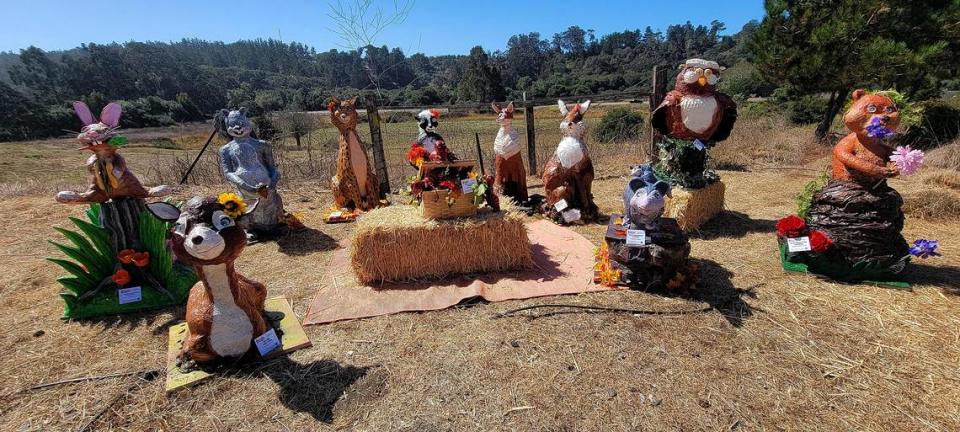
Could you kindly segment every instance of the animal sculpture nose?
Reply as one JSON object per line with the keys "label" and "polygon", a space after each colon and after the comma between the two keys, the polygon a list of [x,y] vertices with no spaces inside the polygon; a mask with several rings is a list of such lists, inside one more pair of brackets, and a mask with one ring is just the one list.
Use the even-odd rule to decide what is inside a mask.
{"label": "animal sculpture nose", "polygon": [[202,243],[203,241],[203,237],[201,236],[194,236],[191,238],[191,242],[195,245],[198,245]]}
{"label": "animal sculpture nose", "polygon": [[885,122],[890,120],[892,118],[888,115],[885,115],[880,118],[884,121],[886,121]]}

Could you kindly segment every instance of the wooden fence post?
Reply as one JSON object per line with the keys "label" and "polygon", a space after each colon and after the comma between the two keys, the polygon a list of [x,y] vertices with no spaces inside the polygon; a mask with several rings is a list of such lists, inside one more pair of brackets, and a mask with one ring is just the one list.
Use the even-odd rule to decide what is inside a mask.
{"label": "wooden fence post", "polygon": [[381,131],[381,121],[373,95],[366,97],[366,109],[370,131],[371,140],[375,169],[380,181],[380,190],[381,198],[385,198],[390,192],[390,186],[383,144],[383,139]]}
{"label": "wooden fence post", "polygon": [[480,166],[481,174],[485,174],[485,170],[484,163],[483,154],[480,141],[479,134],[478,132],[475,132],[475,138],[477,155],[478,161]]}
{"label": "wooden fence post", "polygon": [[524,111],[526,126],[526,132],[528,152],[529,173],[532,175],[537,175],[537,157],[535,131],[534,106],[533,102],[527,102],[524,92]]}
{"label": "wooden fence post", "polygon": [[[658,65],[653,68],[649,103],[650,117],[651,120],[653,112],[662,102],[666,95],[668,86],[668,78],[669,66]],[[659,156],[659,149],[658,144],[662,141],[663,137],[656,129],[651,127],[651,132],[648,150],[648,154],[651,164],[657,163]]]}

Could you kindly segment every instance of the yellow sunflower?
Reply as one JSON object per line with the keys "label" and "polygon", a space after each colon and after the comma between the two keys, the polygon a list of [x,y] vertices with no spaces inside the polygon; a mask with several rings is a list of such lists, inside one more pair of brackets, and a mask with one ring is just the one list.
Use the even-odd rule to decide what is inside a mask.
{"label": "yellow sunflower", "polygon": [[218,197],[218,202],[224,206],[224,213],[235,219],[243,215],[247,208],[247,205],[241,197],[236,194],[227,192],[229,193],[221,193]]}

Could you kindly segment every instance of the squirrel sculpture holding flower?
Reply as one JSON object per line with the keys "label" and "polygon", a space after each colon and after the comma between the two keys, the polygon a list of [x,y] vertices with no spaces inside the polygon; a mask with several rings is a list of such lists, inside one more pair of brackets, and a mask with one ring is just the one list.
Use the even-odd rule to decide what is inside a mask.
{"label": "squirrel sculpture holding flower", "polygon": [[108,104],[103,108],[99,121],[95,118],[90,109],[84,102],[78,101],[73,104],[76,114],[84,125],[77,138],[83,145],[79,150],[89,150],[94,153],[87,161],[86,166],[91,175],[91,183],[86,192],[61,191],[56,196],[56,201],[68,204],[79,204],[102,203],[115,198],[135,198],[160,197],[168,195],[172,192],[168,186],[162,185],[147,190],[127,167],[126,161],[118,152],[119,147],[126,143],[126,139],[117,135],[122,107],[114,102]]}
{"label": "squirrel sculpture holding flower", "polygon": [[844,123],[851,133],[845,137],[833,148],[832,179],[842,181],[852,181],[870,187],[885,179],[899,175],[898,167],[889,159],[895,149],[886,138],[900,125],[900,111],[891,98],[882,94],[868,94],[863,88],[852,92],[852,104],[844,116]]}

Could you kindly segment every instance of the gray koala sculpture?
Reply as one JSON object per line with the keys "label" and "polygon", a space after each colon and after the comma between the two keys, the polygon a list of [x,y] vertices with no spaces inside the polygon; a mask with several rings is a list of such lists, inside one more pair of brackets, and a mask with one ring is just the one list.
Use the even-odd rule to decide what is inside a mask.
{"label": "gray koala sculpture", "polygon": [[255,210],[248,217],[247,235],[249,240],[256,240],[260,237],[275,233],[281,225],[285,216],[282,199],[276,189],[281,176],[277,168],[270,143],[256,138],[253,129],[253,125],[242,108],[237,110],[221,110],[216,119],[221,136],[231,140],[219,149],[221,171],[226,180],[235,185],[244,200],[248,202],[258,202]]}

